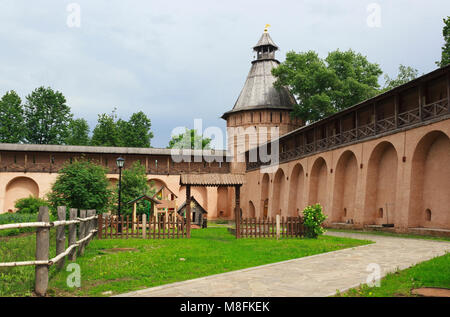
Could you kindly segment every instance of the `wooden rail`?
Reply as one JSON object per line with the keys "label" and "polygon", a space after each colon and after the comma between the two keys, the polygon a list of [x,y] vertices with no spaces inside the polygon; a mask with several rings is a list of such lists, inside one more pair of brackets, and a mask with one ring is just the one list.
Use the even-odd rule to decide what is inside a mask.
{"label": "wooden rail", "polygon": [[[35,279],[35,291],[38,296],[45,296],[48,285],[48,275],[49,267],[56,264],[58,269],[63,268],[66,256],[72,261],[76,259],[76,248],[78,248],[78,254],[82,255],[86,246],[98,231],[96,222],[98,217],[95,210],[80,210],[80,217],[77,217],[78,209],[70,209],[70,219],[66,221],[66,206],[61,206],[57,208],[58,216],[58,220],[53,222],[49,222],[49,214],[48,207],[43,206],[39,208],[38,221],[36,222],[0,225],[0,230],[19,228],[28,228],[33,227],[37,228],[36,233],[36,259],[31,261],[10,262],[0,263],[0,267],[36,266]],[[49,229],[56,226],[56,256],[49,260],[49,250],[50,238]],[[69,226],[69,233],[68,248],[65,250],[65,225]],[[79,226],[79,241],[76,240],[77,232],[77,223]]]}

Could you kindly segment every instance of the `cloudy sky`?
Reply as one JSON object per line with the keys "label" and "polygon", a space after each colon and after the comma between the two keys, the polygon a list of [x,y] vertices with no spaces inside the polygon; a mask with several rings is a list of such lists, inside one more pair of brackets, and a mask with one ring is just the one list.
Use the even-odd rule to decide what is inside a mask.
{"label": "cloudy sky", "polygon": [[[399,64],[414,66],[422,74],[436,69],[435,61],[439,60],[442,43],[443,16],[450,15],[450,0],[389,0],[375,1],[353,0],[295,0],[269,1],[263,0],[215,1],[211,0],[129,1],[96,0],[64,1],[0,0],[0,95],[13,88],[23,98],[38,86],[49,86],[64,93],[75,116],[87,119],[92,129],[95,125],[98,113],[110,113],[115,106],[119,117],[126,119],[134,112],[142,110],[151,118],[154,135],[152,146],[165,147],[168,143],[172,129],[179,126],[193,127],[194,118],[203,119],[203,127],[216,126],[225,129],[225,123],[219,116],[233,107],[246,78],[253,55],[251,48],[259,39],[266,23],[271,23],[270,34],[280,48],[277,57],[282,62],[287,51],[316,50],[323,58],[330,51],[338,48],[342,50],[352,49],[367,56],[370,61],[379,63],[384,72],[392,77],[396,75]],[[68,5],[74,3],[80,8],[80,27],[73,27],[73,10],[68,12]],[[381,11],[372,8],[374,2]]]}

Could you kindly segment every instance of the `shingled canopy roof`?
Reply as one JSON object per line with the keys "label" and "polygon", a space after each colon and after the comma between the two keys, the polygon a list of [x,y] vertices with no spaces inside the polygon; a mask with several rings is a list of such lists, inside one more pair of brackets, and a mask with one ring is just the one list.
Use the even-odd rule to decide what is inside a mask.
{"label": "shingled canopy roof", "polygon": [[180,185],[201,186],[239,186],[245,184],[245,178],[243,174],[182,174],[180,178]]}
{"label": "shingled canopy roof", "polygon": [[128,204],[132,204],[138,201],[142,200],[146,200],[152,202],[156,204],[161,204],[161,202],[156,199],[153,198],[146,195],[143,195],[135,199],[128,202],[126,203]]}

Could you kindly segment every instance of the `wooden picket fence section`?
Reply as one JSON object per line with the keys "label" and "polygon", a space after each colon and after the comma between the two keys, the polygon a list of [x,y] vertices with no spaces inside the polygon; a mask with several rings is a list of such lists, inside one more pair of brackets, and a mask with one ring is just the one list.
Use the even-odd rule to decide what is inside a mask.
{"label": "wooden picket fence section", "polygon": [[[162,217],[157,220],[155,216],[151,217],[147,220],[147,215],[138,215],[134,220],[127,216],[120,217],[112,215],[105,214],[99,215],[98,222],[98,239],[125,239],[132,238],[155,239],[172,239],[187,238],[187,227],[185,221],[182,217]],[[120,226],[123,230],[118,230]]]}
{"label": "wooden picket fence section", "polygon": [[[6,224],[0,225],[0,230],[18,228],[36,228],[36,251],[35,260],[15,262],[0,263],[0,267],[35,266],[35,293],[39,296],[45,296],[47,291],[49,278],[49,267],[55,264],[58,269],[64,268],[66,256],[69,261],[76,261],[77,255],[82,256],[86,247],[97,233],[96,224],[98,217],[95,210],[80,210],[71,208],[69,211],[69,220],[66,220],[66,206],[61,206],[57,208],[58,221],[50,222],[49,213],[49,208],[43,205],[39,210],[37,222]],[[49,260],[50,238],[50,229],[56,227],[56,256]],[[65,226],[68,226],[68,245],[67,249],[65,248],[66,242],[66,233]]]}
{"label": "wooden picket fence section", "polygon": [[240,226],[240,232],[239,237],[246,238],[250,237],[253,238],[277,238],[300,237],[304,235],[303,219],[300,217],[280,217],[278,214],[276,217],[264,218],[247,218],[241,219]]}

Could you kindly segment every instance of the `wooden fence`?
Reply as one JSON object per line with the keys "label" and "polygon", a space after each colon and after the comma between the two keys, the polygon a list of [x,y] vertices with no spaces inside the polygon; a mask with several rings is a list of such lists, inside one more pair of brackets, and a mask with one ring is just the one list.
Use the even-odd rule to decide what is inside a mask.
{"label": "wooden fence", "polygon": [[276,217],[266,218],[247,218],[241,219],[239,226],[240,229],[238,237],[268,238],[274,238],[301,237],[304,233],[303,221],[301,217],[282,217],[278,215]]}
{"label": "wooden fence", "polygon": [[[44,206],[39,209],[37,222],[8,224],[0,225],[0,230],[19,228],[28,228],[32,227],[37,228],[36,233],[36,255],[34,261],[28,261],[0,263],[0,267],[35,266],[35,293],[39,296],[44,296],[47,292],[49,273],[49,267],[55,264],[59,270],[64,267],[66,255],[70,261],[76,260],[77,252],[77,247],[79,256],[83,255],[85,248],[89,243],[97,232],[96,223],[98,217],[95,210],[80,210],[78,215],[78,209],[70,209],[69,214],[69,220],[66,220],[66,207],[62,206],[57,208],[58,221],[50,222],[48,207]],[[50,230],[54,226],[56,229],[56,256],[49,260]],[[69,228],[68,233],[68,248],[65,250],[66,240],[66,224]],[[77,240],[77,231],[78,235],[79,240]]]}
{"label": "wooden fence", "polygon": [[147,219],[147,214],[139,215],[134,220],[124,216],[119,217],[106,214],[99,215],[98,222],[98,239],[109,239],[118,238],[125,239],[132,238],[155,239],[170,239],[187,238],[187,227],[183,218],[178,216],[176,217],[162,217],[158,219],[154,216]]}

